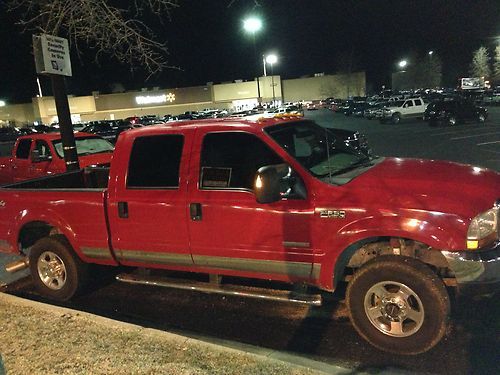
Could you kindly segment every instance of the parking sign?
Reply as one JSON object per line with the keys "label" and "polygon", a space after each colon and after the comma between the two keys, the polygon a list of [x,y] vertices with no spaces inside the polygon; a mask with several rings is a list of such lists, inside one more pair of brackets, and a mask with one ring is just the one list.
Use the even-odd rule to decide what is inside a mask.
{"label": "parking sign", "polygon": [[68,41],[67,39],[45,34],[37,36],[33,36],[33,42],[36,68],[38,74],[51,74],[67,76],[72,76],[70,56]]}

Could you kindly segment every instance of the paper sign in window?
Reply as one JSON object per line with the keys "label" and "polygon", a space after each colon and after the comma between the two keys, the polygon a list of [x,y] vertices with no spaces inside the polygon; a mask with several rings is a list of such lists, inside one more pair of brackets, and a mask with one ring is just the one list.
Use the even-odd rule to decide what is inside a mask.
{"label": "paper sign in window", "polygon": [[232,170],[231,168],[206,167],[205,167],[202,167],[202,188],[226,188],[230,187],[231,174]]}

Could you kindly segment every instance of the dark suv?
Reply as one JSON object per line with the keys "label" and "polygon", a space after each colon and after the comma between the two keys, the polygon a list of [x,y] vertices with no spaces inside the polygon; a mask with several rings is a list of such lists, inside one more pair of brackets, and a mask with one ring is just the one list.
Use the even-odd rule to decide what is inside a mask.
{"label": "dark suv", "polygon": [[441,123],[453,126],[460,122],[470,121],[474,121],[482,123],[486,121],[488,114],[487,109],[477,106],[471,101],[457,99],[459,100],[454,100],[436,101],[429,104],[424,114],[424,118],[430,125],[438,123]]}

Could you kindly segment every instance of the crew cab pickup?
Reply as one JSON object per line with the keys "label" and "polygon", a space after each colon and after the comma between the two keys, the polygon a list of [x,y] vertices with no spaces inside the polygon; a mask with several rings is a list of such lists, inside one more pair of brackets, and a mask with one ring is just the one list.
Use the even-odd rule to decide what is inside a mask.
{"label": "crew cab pickup", "polygon": [[[93,168],[13,184],[0,189],[0,251],[27,255],[24,259],[7,265],[9,272],[29,267],[35,284],[41,295],[65,301],[79,291],[92,274],[88,264],[137,267],[146,271],[117,275],[119,281],[291,301],[319,305],[324,293],[331,293],[342,283],[347,282],[346,300],[352,323],[361,336],[377,347],[394,353],[415,354],[431,349],[446,332],[450,301],[446,286],[457,286],[461,292],[488,293],[498,291],[500,272],[499,214],[500,174],[486,169],[449,162],[367,156],[336,141],[331,131],[308,120],[271,118],[262,120],[218,119],[174,123],[127,131],[119,136],[109,169]],[[242,278],[271,280],[275,291],[231,285]],[[207,283],[177,279],[187,272],[209,275]]]}
{"label": "crew cab pickup", "polygon": [[[10,156],[0,157],[0,184],[6,184],[48,175],[62,173],[66,171],[66,166],[63,156],[63,148],[60,133],[50,133],[48,134],[35,134],[19,137],[15,143]],[[113,150],[113,145],[101,138],[92,134],[78,133],[75,137],[81,167],[97,164],[109,164]]]}
{"label": "crew cab pickup", "polygon": [[425,103],[422,98],[409,98],[409,99],[393,101],[386,105],[381,111],[380,123],[383,123],[390,120],[394,124],[398,124],[402,119],[409,118],[418,118],[423,119],[424,113],[427,107],[428,103]]}

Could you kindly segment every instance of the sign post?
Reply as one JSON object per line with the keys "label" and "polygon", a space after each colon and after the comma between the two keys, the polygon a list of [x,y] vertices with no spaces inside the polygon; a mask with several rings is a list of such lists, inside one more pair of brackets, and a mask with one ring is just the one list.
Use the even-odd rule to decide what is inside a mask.
{"label": "sign post", "polygon": [[52,84],[53,92],[59,123],[65,163],[67,171],[80,170],[69,105],[65,85],[64,76],[72,76],[70,56],[69,48],[67,39],[43,34],[38,36],[33,35],[33,44],[36,68],[38,74],[45,74],[50,76]]}

